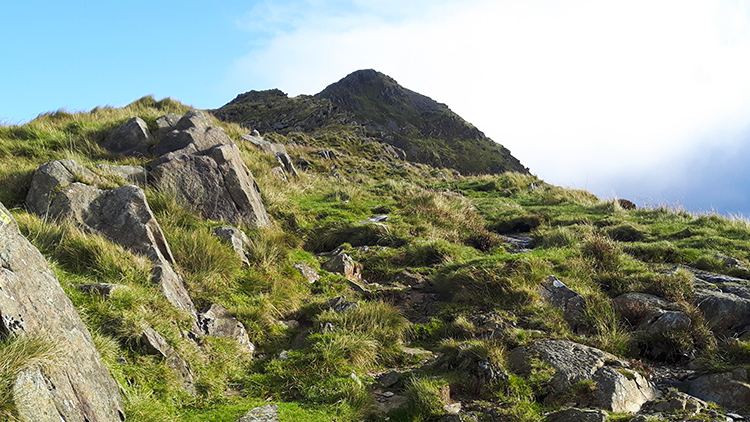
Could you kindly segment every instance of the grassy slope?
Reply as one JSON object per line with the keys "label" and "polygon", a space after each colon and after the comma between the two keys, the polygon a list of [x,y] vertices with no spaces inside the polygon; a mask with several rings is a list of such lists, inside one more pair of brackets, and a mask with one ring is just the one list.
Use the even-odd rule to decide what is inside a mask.
{"label": "grassy slope", "polygon": [[[392,367],[413,369],[394,389],[410,398],[408,408],[393,413],[391,420],[422,421],[442,412],[440,388],[446,384],[463,403],[478,399],[514,420],[540,420],[543,411],[556,404],[541,404],[550,371],[538,367],[530,377],[491,382],[479,389],[462,356],[470,355],[505,369],[508,350],[537,338],[565,338],[599,347],[627,358],[645,359],[641,352],[696,350],[706,367],[750,366],[750,343],[716,344],[696,317],[692,331],[666,338],[646,338],[631,331],[624,319],[613,311],[609,298],[627,291],[650,292],[679,302],[691,313],[692,284],[685,272],[663,273],[678,263],[746,278],[744,270],[724,268],[720,255],[750,261],[750,228],[745,221],[695,215],[663,208],[625,211],[614,201],[600,201],[588,192],[561,189],[524,174],[454,178],[449,170],[372,159],[383,155],[379,143],[360,144],[356,131],[346,127],[315,135],[291,135],[301,146],[289,148],[291,156],[308,158],[313,167],[301,179],[283,183],[270,175],[275,161],[242,142],[237,142],[261,189],[273,226],[260,230],[245,229],[251,239],[250,268],[242,268],[230,249],[209,233],[222,223],[199,219],[183,204],[147,187],[147,197],[169,241],[180,271],[198,307],[215,301],[228,307],[245,325],[258,350],[255,360],[243,355],[233,342],[207,338],[199,347],[181,337],[179,329],[187,324],[185,317],[172,309],[148,280],[149,263],[102,238],[84,232],[69,224],[43,221],[23,210],[23,201],[34,170],[43,162],[71,157],[93,170],[97,163],[145,164],[134,159],[121,159],[105,152],[96,144],[118,125],[136,114],[152,126],[157,117],[168,112],[183,113],[188,108],[169,99],[157,102],[148,96],[122,109],[105,108],[77,114],[61,112],[44,115],[21,127],[0,127],[0,199],[13,213],[25,234],[47,257],[58,278],[91,329],[104,359],[123,388],[130,421],[231,420],[265,400],[281,403],[282,420],[358,420],[373,416],[372,374]],[[320,270],[321,280],[309,285],[291,266],[304,261],[317,270],[325,259],[313,255],[342,246],[363,264],[364,279],[390,287],[401,270],[423,274],[436,280],[429,290],[441,299],[430,311],[395,307],[393,293],[357,294],[343,277]],[[141,354],[138,337],[145,325],[156,327],[190,364],[196,376],[197,397],[184,394],[163,360]],[[560,312],[542,302],[537,285],[549,274],[555,274],[588,300],[584,335],[570,332]],[[536,250],[518,254],[508,254],[498,234],[531,230]],[[106,299],[77,292],[76,285],[90,282],[116,282],[130,287]],[[437,366],[419,367],[419,359],[401,351],[402,344],[441,352]],[[325,301],[340,294],[361,302],[359,307],[342,315],[329,310]],[[484,315],[509,327],[502,335],[488,338],[478,315]],[[323,161],[315,152],[324,146],[350,152],[333,161]],[[358,221],[383,212],[392,217],[385,228]],[[235,141],[243,131],[237,124],[220,124]],[[330,321],[337,329],[320,335],[320,328]],[[301,328],[288,328],[279,321],[298,320]]]}

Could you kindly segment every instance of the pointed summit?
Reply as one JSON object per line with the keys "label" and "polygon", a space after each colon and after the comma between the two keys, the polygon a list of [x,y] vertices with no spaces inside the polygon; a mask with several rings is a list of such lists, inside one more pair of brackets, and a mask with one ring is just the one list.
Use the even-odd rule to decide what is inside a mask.
{"label": "pointed summit", "polygon": [[452,168],[466,174],[501,173],[507,171],[529,173],[527,169],[506,149],[485,136],[482,132],[453,112],[444,104],[401,86],[391,77],[371,69],[355,71],[313,96],[305,95],[289,98],[279,90],[253,91],[240,95],[231,102],[214,112],[219,119],[235,122],[266,132],[274,131],[284,134],[295,131],[310,133],[324,131],[330,124],[365,128],[368,137],[406,150],[407,160],[443,167]]}

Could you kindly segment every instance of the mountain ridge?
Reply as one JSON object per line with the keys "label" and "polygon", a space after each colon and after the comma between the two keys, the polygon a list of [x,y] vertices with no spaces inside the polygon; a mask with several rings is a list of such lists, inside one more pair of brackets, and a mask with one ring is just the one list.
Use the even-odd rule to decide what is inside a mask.
{"label": "mountain ridge", "polygon": [[332,126],[356,127],[363,128],[367,137],[402,149],[406,152],[408,160],[436,166],[453,168],[465,174],[495,174],[511,171],[523,173],[530,172],[506,148],[487,137],[478,129],[442,104],[424,95],[400,86],[393,78],[371,69],[353,72],[314,95],[302,95],[291,98],[278,89],[246,92],[213,112],[220,119],[264,132],[277,132],[283,134],[294,132],[313,133]]}

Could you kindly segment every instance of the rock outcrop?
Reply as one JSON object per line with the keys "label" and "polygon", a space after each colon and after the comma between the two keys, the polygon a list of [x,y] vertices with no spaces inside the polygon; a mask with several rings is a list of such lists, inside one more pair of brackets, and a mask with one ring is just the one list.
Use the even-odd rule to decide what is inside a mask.
{"label": "rock outcrop", "polygon": [[613,306],[636,330],[651,333],[660,333],[670,331],[680,331],[687,330],[692,324],[692,320],[683,310],[680,305],[662,299],[656,296],[644,293],[627,293],[612,299]]}
{"label": "rock outcrop", "polygon": [[155,146],[151,148],[151,153],[156,156],[160,156],[165,154],[183,149],[189,145],[193,144],[198,151],[207,149],[214,145],[232,143],[231,138],[222,131],[219,127],[215,126],[205,114],[195,110],[188,111],[173,127],[171,131],[165,134],[162,138]]}
{"label": "rock outcrop", "polygon": [[295,178],[299,178],[299,175],[294,165],[291,157],[286,153],[278,152],[275,157],[276,161],[280,163],[286,173]]}
{"label": "rock outcrop", "polygon": [[283,144],[277,143],[272,143],[263,139],[259,137],[246,134],[241,136],[243,140],[247,141],[263,152],[270,155],[275,155],[279,153],[287,154],[286,148]]}
{"label": "rock outcrop", "polygon": [[101,142],[101,146],[111,153],[132,156],[147,156],[149,149],[153,143],[154,139],[145,122],[140,117],[134,117],[129,120],[118,127],[106,138]]}
{"label": "rock outcrop", "polygon": [[[716,335],[728,337],[742,336],[750,331],[750,287],[746,286],[747,281],[726,276],[713,277],[709,274],[703,273],[696,276],[703,280],[695,284],[695,303],[704,315],[708,327]],[[704,280],[711,280],[711,283]]]}
{"label": "rock outcrop", "polygon": [[333,273],[337,273],[345,276],[348,280],[356,282],[361,281],[360,265],[347,254],[343,253],[339,253],[335,255],[328,261],[322,265],[322,269]]}
{"label": "rock outcrop", "polygon": [[[152,164],[151,179],[154,185],[173,194],[183,202],[197,210],[204,218],[230,222],[234,224],[244,223],[252,227],[267,226],[270,222],[262,202],[260,190],[249,170],[241,159],[239,148],[227,138],[221,143],[209,145],[196,142],[189,144],[183,149],[163,155]],[[179,131],[175,130],[168,134],[167,139],[171,136],[177,140]]]}
{"label": "rock outcrop", "polygon": [[18,377],[14,388],[18,410],[23,420],[34,421],[97,422],[112,422],[125,420],[119,388],[102,362],[90,333],[39,251],[21,235],[16,224],[5,207],[0,204],[0,316],[0,332],[4,336],[36,336],[48,339],[54,343],[59,353],[58,362],[54,367],[30,367]]}
{"label": "rock outcrop", "polygon": [[41,215],[57,219],[69,219],[86,229],[100,234],[112,241],[136,253],[147,257],[156,265],[152,275],[152,281],[159,286],[166,298],[176,307],[196,315],[195,308],[181,279],[170,266],[174,261],[170,248],[159,225],[149,207],[143,190],[137,186],[129,185],[107,190],[103,190],[93,186],[73,181],[77,174],[87,174],[87,170],[71,159],[42,164],[32,179],[31,188],[27,197],[27,207]]}
{"label": "rock outcrop", "polygon": [[79,182],[91,184],[98,184],[104,182],[101,178],[72,159],[65,159],[41,164],[33,176],[32,182],[26,197],[26,207],[32,212],[44,217],[49,214],[51,205],[57,193],[65,187],[75,182]]}
{"label": "rock outcrop", "polygon": [[658,392],[652,384],[637,372],[629,369],[626,364],[615,356],[601,350],[564,340],[541,340],[528,347],[522,346],[512,350],[509,356],[509,362],[512,369],[519,374],[527,374],[531,369],[530,363],[532,359],[538,359],[556,370],[550,383],[552,398],[557,394],[563,394],[579,381],[592,380],[596,386],[595,397],[589,405],[616,412],[637,412],[643,404],[657,396]]}
{"label": "rock outcrop", "polygon": [[138,185],[145,185],[148,180],[147,170],[141,166],[116,165],[102,164],[95,166],[100,173],[100,174],[113,176],[121,178],[125,182]]}

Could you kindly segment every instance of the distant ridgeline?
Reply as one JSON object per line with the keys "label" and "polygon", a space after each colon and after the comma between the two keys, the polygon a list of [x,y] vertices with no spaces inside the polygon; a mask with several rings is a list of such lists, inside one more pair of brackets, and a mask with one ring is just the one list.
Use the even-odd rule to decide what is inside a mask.
{"label": "distant ridgeline", "polygon": [[359,128],[362,138],[386,143],[404,150],[407,160],[442,167],[453,168],[464,174],[489,174],[510,171],[529,173],[527,169],[507,149],[488,138],[482,132],[453,112],[445,105],[403,87],[390,77],[374,70],[359,70],[332,84],[316,95],[302,95],[290,98],[280,90],[252,91],[238,95],[233,101],[212,112],[221,120],[238,123],[263,133],[276,132],[286,135],[295,131],[318,135],[344,127]]}

